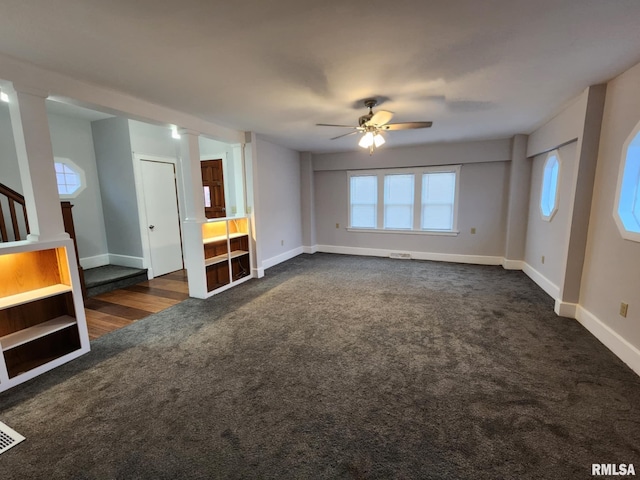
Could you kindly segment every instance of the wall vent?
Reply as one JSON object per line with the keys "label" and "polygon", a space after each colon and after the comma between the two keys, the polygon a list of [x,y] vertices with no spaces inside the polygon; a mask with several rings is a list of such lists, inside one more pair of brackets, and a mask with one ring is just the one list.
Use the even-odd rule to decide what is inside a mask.
{"label": "wall vent", "polygon": [[0,421],[0,454],[4,453],[11,448],[26,439],[25,438],[6,425]]}
{"label": "wall vent", "polygon": [[410,253],[400,252],[391,252],[389,256],[390,258],[399,259],[411,259],[411,255]]}

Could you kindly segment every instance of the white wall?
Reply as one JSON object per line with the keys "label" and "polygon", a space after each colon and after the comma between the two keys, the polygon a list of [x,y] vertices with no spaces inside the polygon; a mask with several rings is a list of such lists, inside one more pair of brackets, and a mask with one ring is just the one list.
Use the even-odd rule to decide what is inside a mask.
{"label": "white wall", "polygon": [[[635,357],[624,358],[624,352],[608,345],[629,363],[635,362],[636,372],[640,372],[640,243],[622,239],[613,217],[615,195],[624,142],[640,120],[640,64],[609,82],[607,89],[590,220],[585,262],[579,303],[586,313],[587,321],[597,319],[601,329],[600,339],[614,338],[618,347],[625,344],[635,350]],[[624,318],[619,315],[620,301],[629,303],[628,317]]]}
{"label": "white wall", "polygon": [[106,119],[92,122],[92,131],[102,200],[106,234],[109,253],[126,257],[142,258],[142,243],[140,235],[139,219],[132,159],[132,149],[130,141],[128,119],[120,117]]}
{"label": "white wall", "polygon": [[179,144],[178,140],[172,138],[170,128],[151,124],[134,120],[128,120],[130,136],[131,148],[134,153],[144,155],[144,154],[162,157],[179,158]]}
{"label": "white wall", "polygon": [[556,115],[544,124],[538,128],[529,137],[527,147],[527,157],[532,157],[541,153],[546,152],[566,143],[577,139],[582,135],[587,107],[588,97],[588,90],[586,90],[571,102]]}
{"label": "white wall", "polygon": [[9,105],[5,102],[0,102],[0,182],[19,193],[23,192],[15,146],[9,110]]}
{"label": "white wall", "polygon": [[[558,210],[550,221],[543,220],[540,209],[540,202],[543,174],[543,170],[547,155],[542,153],[533,158],[527,231],[524,261],[528,266],[536,271],[538,276],[537,283],[544,282],[541,286],[554,298],[558,298],[565,265],[565,258],[563,246],[567,244],[569,233],[568,224],[571,213],[571,200],[572,186],[575,182],[576,152],[577,154],[576,141],[559,149],[560,165],[559,173]],[[546,256],[543,265],[541,256]]]}
{"label": "white wall", "polygon": [[84,170],[87,186],[76,198],[68,199],[74,206],[72,210],[79,255],[81,259],[104,255],[108,253],[107,243],[102,206],[102,202],[93,143],[91,123],[87,120],[54,114],[48,114],[49,125],[54,156],[68,158]]}
{"label": "white wall", "polygon": [[257,170],[254,174],[254,182],[258,183],[256,203],[256,215],[260,215],[256,235],[260,248],[261,264],[258,268],[267,268],[302,253],[301,197],[300,192],[300,161],[298,152],[269,142],[257,136],[256,142]]}
{"label": "white wall", "polygon": [[[555,312],[561,315],[575,318],[580,289],[595,171],[606,85],[596,85],[588,88],[571,104],[528,137],[527,155],[534,156],[530,188],[530,196],[524,271],[556,301]],[[559,209],[551,222],[544,222],[540,217],[539,206],[543,167],[547,151],[560,148],[561,163],[560,168]],[[542,265],[543,254],[546,261]]]}
{"label": "white wall", "polygon": [[[434,145],[388,149],[381,149],[371,157],[360,152],[314,155],[314,195],[317,245],[320,251],[384,255],[387,250],[419,253],[421,258],[466,261],[480,263],[501,263],[504,252],[509,173],[511,141],[507,140]],[[461,164],[458,227],[460,231],[459,236],[444,236],[421,234],[402,234],[379,232],[361,232],[347,231],[348,217],[348,189],[347,170],[357,168],[401,167],[446,164]],[[388,163],[382,163],[378,155],[383,153]],[[472,227],[476,228],[476,235],[470,233]]]}
{"label": "white wall", "polygon": [[511,140],[507,139],[418,145],[392,148],[382,148],[376,151],[373,155],[369,155],[368,151],[363,149],[348,152],[313,155],[313,166],[315,171],[328,170],[345,170],[399,167],[416,167],[428,165],[435,165],[469,163],[478,163],[498,161],[507,161],[511,159]]}

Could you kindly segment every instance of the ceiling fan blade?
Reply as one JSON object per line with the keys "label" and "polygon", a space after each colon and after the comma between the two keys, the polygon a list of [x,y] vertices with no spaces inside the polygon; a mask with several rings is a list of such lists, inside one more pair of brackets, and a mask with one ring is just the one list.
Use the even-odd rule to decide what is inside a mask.
{"label": "ceiling fan blade", "polygon": [[322,126],[335,127],[348,128],[356,129],[360,128],[356,126],[344,125],[329,124],[319,123],[321,124],[316,124],[316,126]]}
{"label": "ceiling fan blade", "polygon": [[409,122],[390,124],[381,126],[380,129],[385,130],[400,130],[413,129],[428,128],[432,126],[433,122],[429,121],[425,121],[421,122]]}
{"label": "ceiling fan blade", "polygon": [[382,126],[388,123],[392,119],[394,114],[391,112],[382,110],[378,110],[367,123],[371,125]]}
{"label": "ceiling fan blade", "polygon": [[333,140],[347,136],[348,136],[359,133],[358,131],[355,131],[351,132],[341,135],[332,138],[329,140]]}

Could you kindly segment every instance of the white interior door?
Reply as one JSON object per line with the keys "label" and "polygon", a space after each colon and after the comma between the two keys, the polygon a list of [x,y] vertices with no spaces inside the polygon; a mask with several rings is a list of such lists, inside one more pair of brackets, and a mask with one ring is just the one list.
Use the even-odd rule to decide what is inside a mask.
{"label": "white interior door", "polygon": [[141,160],[141,173],[150,252],[151,269],[154,277],[182,269],[183,265],[181,238],[176,185],[175,164],[156,161]]}

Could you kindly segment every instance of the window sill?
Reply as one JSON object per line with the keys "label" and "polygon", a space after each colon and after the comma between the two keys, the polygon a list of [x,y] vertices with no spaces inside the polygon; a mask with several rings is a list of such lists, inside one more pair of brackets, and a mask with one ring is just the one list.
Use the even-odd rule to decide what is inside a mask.
{"label": "window sill", "polygon": [[403,230],[381,229],[355,228],[349,227],[345,229],[350,232],[367,233],[401,234],[427,235],[438,236],[458,236],[460,232],[458,231],[447,231],[425,230]]}

